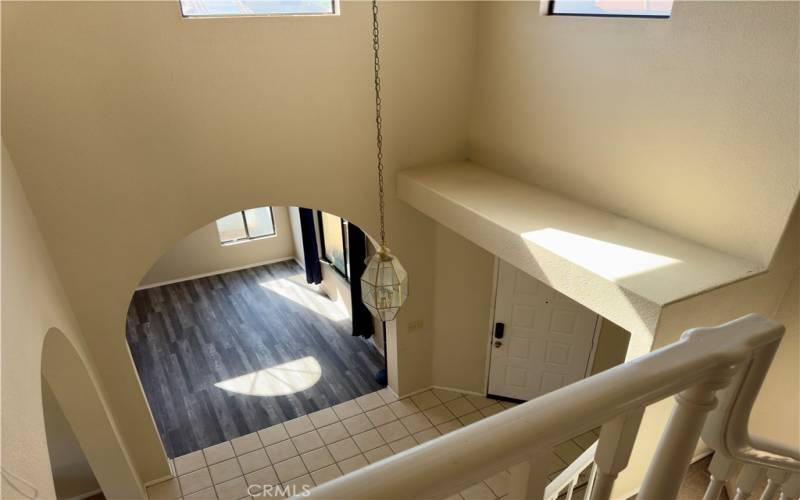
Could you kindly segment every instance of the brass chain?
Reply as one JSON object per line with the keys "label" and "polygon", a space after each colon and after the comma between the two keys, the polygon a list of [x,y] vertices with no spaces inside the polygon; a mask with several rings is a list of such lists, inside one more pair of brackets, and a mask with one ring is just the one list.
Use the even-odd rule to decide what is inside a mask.
{"label": "brass chain", "polygon": [[374,73],[376,128],[377,162],[379,195],[380,238],[382,247],[386,246],[384,214],[384,188],[382,138],[382,123],[381,108],[382,106],[381,95],[380,62],[379,51],[380,46],[379,33],[378,10],[377,0],[372,0],[373,28]]}

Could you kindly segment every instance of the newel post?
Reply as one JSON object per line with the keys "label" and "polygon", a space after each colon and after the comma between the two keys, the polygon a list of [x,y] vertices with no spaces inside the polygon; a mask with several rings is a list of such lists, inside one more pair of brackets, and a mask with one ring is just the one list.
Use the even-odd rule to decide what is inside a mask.
{"label": "newel post", "polygon": [[709,412],[716,407],[717,401],[715,394],[717,390],[728,385],[736,367],[728,367],[721,376],[710,381],[701,383],[683,391],[675,397],[676,403],[642,484],[638,498],[642,500],[671,500],[676,498],[697,445],[702,430]]}

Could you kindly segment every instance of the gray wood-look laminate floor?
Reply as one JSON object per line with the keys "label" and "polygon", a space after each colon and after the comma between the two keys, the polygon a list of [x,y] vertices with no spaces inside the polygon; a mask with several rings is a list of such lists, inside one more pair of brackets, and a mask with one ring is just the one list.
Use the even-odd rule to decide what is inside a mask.
{"label": "gray wood-look laminate floor", "polygon": [[[337,305],[305,281],[303,270],[293,260],[139,291],[134,294],[127,318],[127,339],[143,388],[168,455],[175,457],[253,432],[278,423],[349,400],[381,388],[372,375],[383,366],[383,359],[370,341],[350,335],[350,320]],[[315,362],[320,366],[320,379],[308,388],[284,395],[273,395],[283,384],[287,393],[300,388],[309,377],[306,366]],[[285,370],[278,373],[268,369],[298,360],[306,361],[296,379]],[[293,363],[287,371],[299,370]]]}

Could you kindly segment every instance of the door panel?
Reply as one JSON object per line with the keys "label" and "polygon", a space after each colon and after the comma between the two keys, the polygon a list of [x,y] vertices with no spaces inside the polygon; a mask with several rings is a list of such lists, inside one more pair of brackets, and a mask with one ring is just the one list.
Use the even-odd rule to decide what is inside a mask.
{"label": "door panel", "polygon": [[492,346],[490,363],[489,394],[524,400],[531,399],[584,378],[592,349],[598,316],[591,311],[530,276],[501,261],[500,265],[495,310],[495,321],[506,324],[504,338]]}

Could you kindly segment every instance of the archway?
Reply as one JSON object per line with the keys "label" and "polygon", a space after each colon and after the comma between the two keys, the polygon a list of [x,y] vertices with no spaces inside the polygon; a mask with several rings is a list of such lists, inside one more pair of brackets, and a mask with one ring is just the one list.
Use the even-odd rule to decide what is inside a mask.
{"label": "archway", "polygon": [[[385,386],[373,378],[385,364],[370,342],[353,336],[354,312],[360,293],[351,294],[351,285],[357,285],[364,256],[375,249],[371,239],[349,221],[323,211],[273,206],[246,209],[226,214],[191,232],[160,257],[144,276],[131,302],[127,322],[128,344],[168,457],[174,458],[360,397]],[[367,320],[379,347],[383,351],[383,325]],[[312,279],[307,260],[317,260],[320,276]],[[308,220],[301,221],[301,214],[312,221],[313,235],[309,241]],[[317,248],[307,253],[309,242]],[[353,252],[360,243],[362,252]]]}
{"label": "archway", "polygon": [[46,380],[42,376],[42,403],[43,407],[46,439],[53,481],[57,498],[91,498],[100,493],[100,488],[96,478],[60,406]]}
{"label": "archway", "polygon": [[140,481],[129,459],[103,401],[98,392],[98,388],[86,367],[85,362],[67,337],[60,331],[54,328],[49,330],[45,336],[42,352],[42,376],[73,432],[82,451],[106,498],[144,498],[145,494]]}

